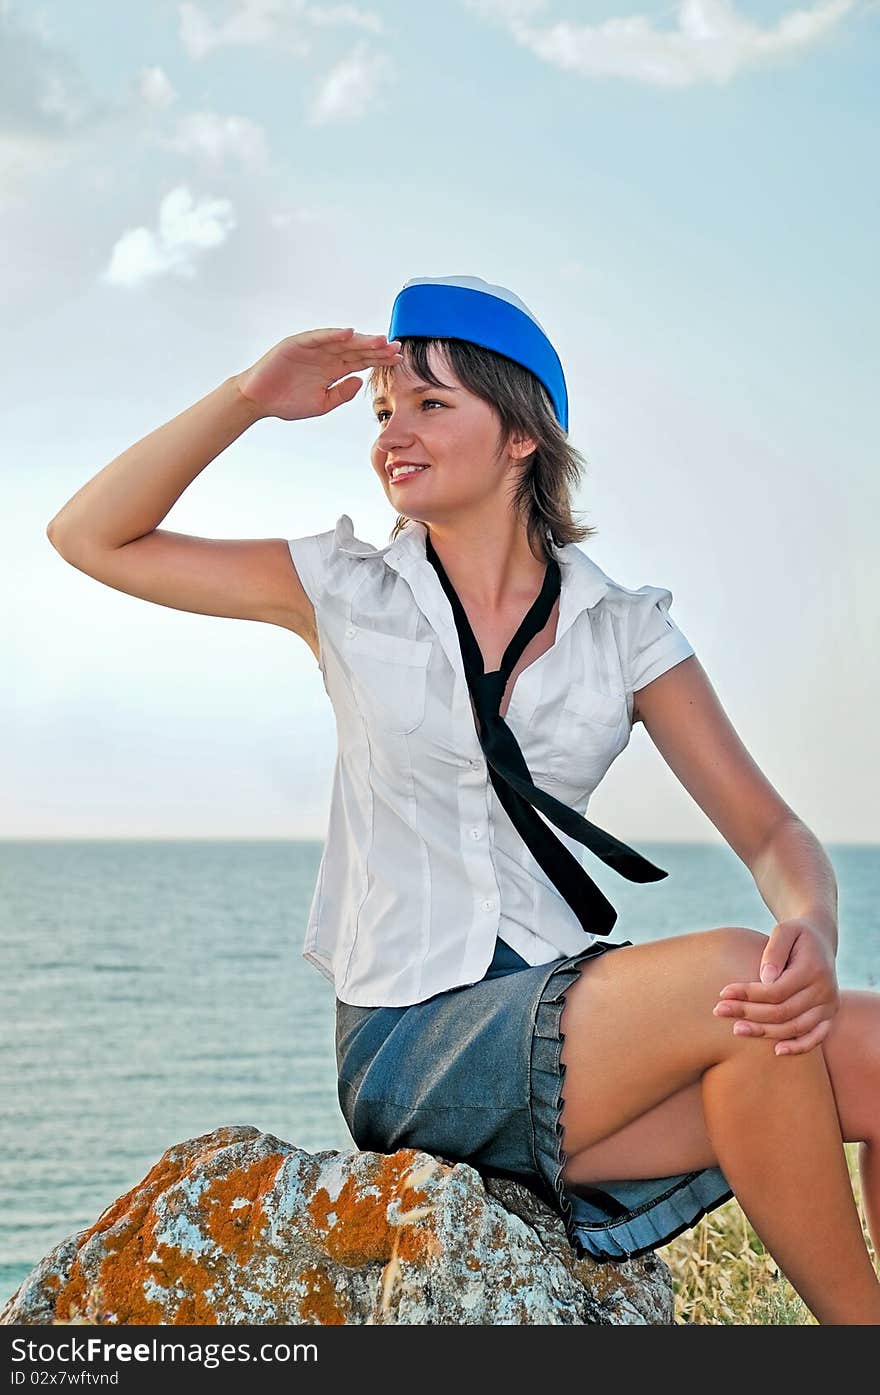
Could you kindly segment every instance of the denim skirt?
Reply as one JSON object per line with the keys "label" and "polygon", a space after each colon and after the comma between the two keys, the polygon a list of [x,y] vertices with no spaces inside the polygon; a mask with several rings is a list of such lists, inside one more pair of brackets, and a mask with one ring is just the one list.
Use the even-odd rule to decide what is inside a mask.
{"label": "denim skirt", "polygon": [[564,1037],[560,1025],[566,992],[587,960],[633,943],[597,940],[577,954],[532,967],[498,937],[493,959],[482,980],[441,992],[422,1002],[398,1007],[361,1007],[336,1000],[335,1039],[339,1106],[358,1150],[390,1153],[402,1148],[417,1148],[448,1162],[465,1162],[484,1174],[509,1178],[528,1186],[562,1218],[570,1245],[578,1257],[617,1263],[663,1246],[734,1195],[721,1169],[711,1167],[669,1177],[602,1181],[599,1185],[565,1184],[562,1112],[565,1065],[560,1059]]}

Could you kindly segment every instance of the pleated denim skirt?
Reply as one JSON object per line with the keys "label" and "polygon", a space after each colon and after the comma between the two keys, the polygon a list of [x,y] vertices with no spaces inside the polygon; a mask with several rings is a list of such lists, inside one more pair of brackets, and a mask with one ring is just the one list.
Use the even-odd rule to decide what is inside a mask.
{"label": "pleated denim skirt", "polygon": [[668,1177],[603,1181],[598,1185],[569,1185],[561,1179],[566,1160],[562,1139],[563,1079],[561,1020],[565,995],[586,960],[633,943],[598,940],[576,954],[538,966],[530,966],[500,937],[484,979],[403,1007],[360,1007],[337,1000],[335,1037],[339,1104],[357,1149],[389,1153],[405,1147],[418,1148],[448,1162],[465,1162],[482,1173],[517,1180],[533,1190],[562,1218],[570,1245],[580,1259],[587,1256],[602,1262],[620,1262],[663,1246],[734,1195],[721,1169],[712,1167]]}

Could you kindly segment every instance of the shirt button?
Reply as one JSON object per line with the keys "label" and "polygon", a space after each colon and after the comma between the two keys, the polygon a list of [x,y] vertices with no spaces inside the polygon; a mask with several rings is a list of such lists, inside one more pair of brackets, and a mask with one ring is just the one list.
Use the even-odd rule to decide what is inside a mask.
{"label": "shirt button", "polygon": [[474,840],[478,840],[482,835],[482,831],[478,828],[472,828],[470,831],[470,835]]}
{"label": "shirt button", "polygon": [[484,910],[490,911],[495,908],[495,903],[492,899],[487,899],[482,902]]}
{"label": "shirt button", "polygon": [[475,768],[477,764],[476,760],[472,758],[468,758],[468,764],[471,768]]}
{"label": "shirt button", "polygon": [[355,636],[356,630],[354,626],[348,626],[345,631],[346,638],[352,638]]}

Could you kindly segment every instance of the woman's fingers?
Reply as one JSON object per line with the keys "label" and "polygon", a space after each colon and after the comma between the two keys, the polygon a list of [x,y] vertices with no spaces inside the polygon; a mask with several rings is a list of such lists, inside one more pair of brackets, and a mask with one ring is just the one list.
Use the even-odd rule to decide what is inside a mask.
{"label": "woman's fingers", "polygon": [[400,340],[388,341],[384,334],[372,335],[366,335],[355,333],[349,339],[346,348],[358,348],[391,347],[400,348]]}
{"label": "woman's fingers", "polygon": [[825,1039],[830,1029],[830,1021],[826,1019],[817,1024],[815,1028],[800,1039],[777,1043],[774,1049],[776,1055],[800,1054],[813,1048]]}
{"label": "woman's fingers", "polygon": [[326,390],[327,411],[332,410],[352,400],[362,385],[361,379],[347,377],[340,382],[335,383]]}
{"label": "woman's fingers", "polygon": [[719,999],[734,1001],[746,1000],[773,1003],[781,1002],[810,979],[809,973],[798,969],[792,965],[788,965],[773,983],[763,983],[755,981],[747,983],[736,983],[725,985],[719,992]]}
{"label": "woman's fingers", "polygon": [[342,352],[381,350],[388,348],[400,349],[400,340],[388,341],[384,335],[374,336],[367,336],[358,335],[341,340],[337,348],[336,343],[331,346]]}
{"label": "woman's fingers", "polygon": [[343,345],[338,347],[327,345],[329,361],[361,366],[377,362],[381,363],[394,362],[402,356],[399,343],[388,344],[367,345],[359,346]]}
{"label": "woman's fingers", "polygon": [[[328,327],[289,336],[274,346],[254,364],[237,377],[242,393],[263,408],[266,413],[290,422],[322,415],[356,396],[362,381],[349,375],[365,369],[391,367],[402,360],[400,340],[389,341],[384,334],[364,335],[349,327]],[[341,380],[345,382],[338,390],[328,393],[328,388]]]}
{"label": "woman's fingers", "polygon": [[776,1025],[741,1022],[734,1025],[734,1032],[738,1035],[764,1036],[775,1040],[794,1039],[803,1035],[825,1018],[824,1008],[814,1007],[783,1024]]}
{"label": "woman's fingers", "polygon": [[326,327],[290,336],[304,342],[308,340],[320,340],[350,337],[353,342],[361,342],[374,343],[384,339],[385,335],[367,335],[357,332],[351,327],[342,328],[336,327]]}
{"label": "woman's fingers", "polygon": [[819,1022],[828,1020],[826,1009],[822,1006],[816,1006],[800,1014],[790,1021],[780,1024],[761,1024],[744,1020],[734,1024],[733,1031],[735,1035],[761,1036],[778,1041],[796,1039],[812,1031]]}
{"label": "woman's fingers", "polygon": [[740,1018],[759,1023],[784,1023],[815,1003],[815,996],[809,986],[778,1003],[770,1003],[726,998],[719,1001],[713,1010],[714,1015],[734,1019]]}
{"label": "woman's fingers", "polygon": [[335,353],[331,356],[331,361],[358,362],[368,363],[377,362],[393,362],[401,356],[400,351],[392,348],[377,347],[373,349],[353,350],[344,349]]}
{"label": "woman's fingers", "polygon": [[289,336],[288,341],[295,341],[301,345],[325,349],[334,353],[366,352],[378,349],[383,350],[387,348],[400,349],[400,340],[388,341],[384,334],[368,335],[348,329],[326,328]]}

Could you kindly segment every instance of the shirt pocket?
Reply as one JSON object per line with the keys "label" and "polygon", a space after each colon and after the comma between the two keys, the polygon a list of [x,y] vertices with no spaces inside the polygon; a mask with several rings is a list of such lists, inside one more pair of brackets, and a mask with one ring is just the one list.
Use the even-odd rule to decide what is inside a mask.
{"label": "shirt pocket", "polygon": [[551,774],[562,784],[579,793],[591,791],[628,740],[626,694],[612,695],[580,683],[569,685],[560,713],[550,764]]}
{"label": "shirt pocket", "polygon": [[420,641],[351,625],[346,631],[347,652],[355,697],[367,722],[389,733],[400,735],[411,733],[421,725],[425,715],[428,665],[433,648],[433,640]]}

